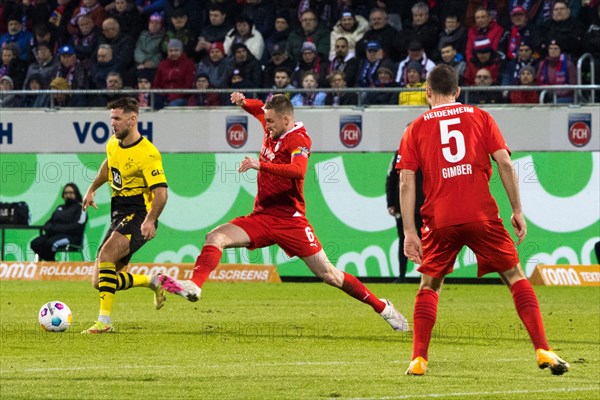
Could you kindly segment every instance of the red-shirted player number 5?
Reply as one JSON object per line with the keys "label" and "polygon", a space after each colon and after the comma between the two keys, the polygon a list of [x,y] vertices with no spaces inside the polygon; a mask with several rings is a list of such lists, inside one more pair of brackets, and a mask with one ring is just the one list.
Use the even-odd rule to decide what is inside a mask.
{"label": "red-shirted player number 5", "polygon": [[[460,117],[447,120],[440,120],[440,127],[441,141],[442,145],[447,145],[442,147],[442,152],[445,159],[449,162],[455,163],[458,162],[464,158],[466,151],[464,139],[464,136],[460,130],[449,130],[450,125],[460,125]],[[456,148],[456,153],[453,154],[450,145],[450,139],[454,137]]]}

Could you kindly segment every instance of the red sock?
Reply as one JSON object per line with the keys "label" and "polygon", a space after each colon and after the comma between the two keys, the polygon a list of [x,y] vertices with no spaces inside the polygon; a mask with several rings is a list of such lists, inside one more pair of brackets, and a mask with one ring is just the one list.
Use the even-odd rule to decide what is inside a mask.
{"label": "red sock", "polygon": [[516,309],[529,334],[535,348],[536,349],[540,348],[545,350],[549,349],[545,334],[543,323],[537,297],[530,283],[527,279],[522,279],[514,284],[511,288],[512,294]]}
{"label": "red sock", "polygon": [[412,357],[413,361],[418,355],[428,361],[428,350],[433,328],[436,322],[438,302],[439,295],[434,290],[422,289],[417,292],[415,303],[413,321],[414,325],[413,342],[413,353]]}
{"label": "red sock", "polygon": [[200,254],[197,258],[191,280],[201,288],[209,275],[218,265],[221,259],[222,251],[218,247],[210,245],[205,245],[202,249]]}
{"label": "red sock", "polygon": [[348,274],[344,271],[344,280],[341,288],[344,292],[358,300],[371,306],[377,313],[381,313],[384,309],[386,304],[377,297],[370,291],[366,288],[362,282],[352,275]]}

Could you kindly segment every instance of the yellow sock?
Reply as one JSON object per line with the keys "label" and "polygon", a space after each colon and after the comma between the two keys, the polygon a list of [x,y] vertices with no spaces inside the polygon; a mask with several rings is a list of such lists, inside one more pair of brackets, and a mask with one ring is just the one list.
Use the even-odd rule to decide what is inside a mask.
{"label": "yellow sock", "polygon": [[136,274],[131,274],[127,272],[119,272],[117,275],[117,283],[116,290],[126,290],[132,287],[150,287],[151,280],[151,276]]}
{"label": "yellow sock", "polygon": [[117,284],[116,271],[116,267],[114,263],[108,262],[99,262],[99,282],[100,304],[99,320],[102,322],[110,322],[110,316],[112,309]]}

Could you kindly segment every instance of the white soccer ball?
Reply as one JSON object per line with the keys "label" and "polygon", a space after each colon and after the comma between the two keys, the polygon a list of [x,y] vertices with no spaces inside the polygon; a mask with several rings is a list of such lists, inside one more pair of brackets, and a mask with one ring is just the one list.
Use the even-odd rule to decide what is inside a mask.
{"label": "white soccer ball", "polygon": [[54,332],[63,332],[69,327],[72,321],[72,314],[70,308],[64,303],[60,301],[52,301],[43,305],[40,310],[38,316],[38,320],[42,328],[47,331]]}

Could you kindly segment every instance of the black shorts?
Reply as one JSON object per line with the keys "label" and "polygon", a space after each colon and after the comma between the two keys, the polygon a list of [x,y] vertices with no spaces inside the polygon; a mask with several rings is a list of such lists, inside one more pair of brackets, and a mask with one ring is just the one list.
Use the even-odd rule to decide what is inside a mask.
{"label": "black shorts", "polygon": [[[103,240],[98,252],[101,250],[104,244],[112,234],[115,231],[125,236],[129,239],[129,254],[118,261],[124,264],[128,264],[133,254],[147,242],[143,237],[141,231],[141,226],[146,217],[147,213],[144,209],[143,211],[121,212],[114,212],[111,219],[111,224],[107,233]],[[154,225],[158,228],[158,222]]]}

